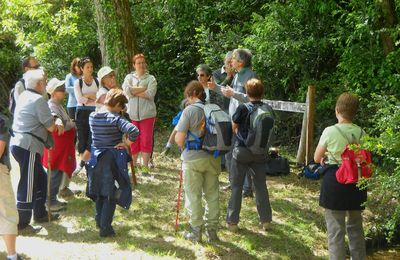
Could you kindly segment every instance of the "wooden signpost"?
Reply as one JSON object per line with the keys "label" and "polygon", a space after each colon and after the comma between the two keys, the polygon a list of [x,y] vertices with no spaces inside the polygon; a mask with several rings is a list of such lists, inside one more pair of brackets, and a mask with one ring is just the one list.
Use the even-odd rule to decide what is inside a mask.
{"label": "wooden signpost", "polygon": [[298,149],[296,159],[296,163],[299,165],[303,165],[309,162],[312,158],[314,150],[314,136],[315,114],[315,98],[316,90],[315,86],[309,86],[308,89],[306,101],[305,103],[291,102],[284,101],[262,100],[269,104],[274,110],[281,111],[303,113],[303,118],[301,135]]}

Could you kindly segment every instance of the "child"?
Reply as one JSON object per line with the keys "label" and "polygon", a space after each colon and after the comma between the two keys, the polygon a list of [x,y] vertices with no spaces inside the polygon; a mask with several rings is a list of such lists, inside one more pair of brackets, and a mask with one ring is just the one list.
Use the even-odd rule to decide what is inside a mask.
{"label": "child", "polygon": [[[104,102],[106,111],[99,111],[90,114],[89,123],[92,134],[92,151],[88,174],[88,187],[87,192],[88,196],[96,202],[96,223],[100,230],[100,237],[114,236],[115,234],[112,224],[113,217],[117,203],[128,210],[132,197],[130,182],[127,169],[128,156],[125,145],[122,140],[124,132],[128,137],[128,142],[134,142],[139,134],[139,129],[119,114],[125,109],[125,105],[129,102],[120,89],[111,89],[106,95]],[[118,184],[119,188],[115,188],[115,180]]]}
{"label": "child", "polygon": [[[70,178],[76,166],[74,137],[75,139],[75,125],[62,105],[66,94],[65,81],[61,81],[56,78],[52,78],[48,83],[46,89],[48,94],[51,96],[48,102],[52,115],[60,119],[64,126],[64,134],[59,135],[54,130],[52,134],[54,141],[54,149],[50,150],[51,173],[50,192],[46,200],[50,200],[50,211],[58,211],[64,209],[65,203],[58,201],[57,197],[64,173]],[[42,158],[42,165],[47,168],[48,166],[48,156],[49,150],[45,148]]]}
{"label": "child", "polygon": [[[234,232],[238,229],[238,225],[242,199],[242,192],[244,181],[246,176],[246,172],[250,174],[253,180],[256,193],[256,197],[257,209],[259,216],[261,227],[267,231],[272,220],[272,212],[269,200],[268,190],[266,184],[265,166],[266,160],[266,154],[252,154],[250,150],[246,148],[243,140],[246,140],[249,128],[249,121],[248,116],[250,112],[247,107],[259,106],[263,104],[261,100],[264,91],[264,87],[261,81],[257,79],[251,79],[246,82],[245,89],[251,103],[240,104],[236,110],[232,117],[232,126],[233,130],[236,135],[234,146],[232,163],[231,167],[232,175],[232,182],[231,180],[232,191],[228,207],[226,220],[228,229]],[[273,119],[271,118],[270,128],[272,128],[273,124]],[[242,157],[248,157],[244,161]]]}
{"label": "child", "polygon": [[[204,108],[205,94],[202,85],[197,81],[191,81],[185,89],[185,95],[189,104],[184,110],[176,128],[175,142],[179,147],[184,148],[181,157],[182,161],[183,181],[185,193],[185,206],[189,215],[190,230],[185,235],[185,239],[197,242],[202,241],[202,232],[203,224],[205,224],[206,232],[209,242],[218,241],[217,231],[219,220],[219,183],[218,179],[220,172],[220,159],[215,157],[200,148],[190,144],[194,138],[190,135],[194,135],[200,138],[205,134],[204,130],[205,122],[203,106]],[[204,198],[206,203],[206,207],[202,207],[202,198]]]}
{"label": "child", "polygon": [[[352,259],[366,259],[366,252],[361,212],[365,208],[363,205],[367,198],[367,193],[366,189],[360,189],[354,184],[339,184],[336,179],[337,164],[341,163],[341,154],[348,143],[348,139],[356,142],[360,142],[359,137],[363,134],[363,130],[358,126],[352,123],[357,111],[359,103],[358,98],[354,95],[350,93],[343,93],[339,97],[336,103],[335,113],[338,123],[324,129],[314,155],[315,162],[319,162],[324,165],[325,154],[327,153],[327,163],[329,165],[326,169],[321,186],[320,199],[319,205],[325,209],[325,218],[327,226],[329,255],[330,259],[346,259],[345,238],[346,229],[348,233],[350,253]],[[344,134],[347,138],[341,135]]]}

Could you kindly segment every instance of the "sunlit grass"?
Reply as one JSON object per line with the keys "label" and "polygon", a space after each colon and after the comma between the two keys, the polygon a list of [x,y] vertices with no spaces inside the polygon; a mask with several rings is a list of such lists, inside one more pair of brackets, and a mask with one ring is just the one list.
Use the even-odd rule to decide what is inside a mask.
{"label": "sunlit grass", "polygon": [[[101,239],[94,220],[94,203],[82,193],[69,201],[67,211],[62,212],[62,217],[59,221],[49,224],[45,222],[43,231],[35,237],[21,237],[18,241],[18,246],[25,257],[37,259],[69,259],[74,258],[89,259],[134,259],[143,258],[192,259],[196,258],[203,259],[327,259],[326,230],[321,208],[318,205],[319,183],[299,178],[294,173],[283,177],[268,177],[267,182],[273,213],[273,225],[270,231],[261,231],[254,199],[243,199],[239,233],[233,233],[224,228],[227,204],[230,193],[221,191],[220,196],[220,227],[219,234],[221,241],[213,244],[208,243],[194,244],[183,239],[183,233],[187,226],[187,218],[183,207],[184,203],[182,197],[179,232],[175,233],[176,204],[181,164],[177,150],[169,157],[160,155],[167,134],[156,136],[157,144],[154,155],[156,166],[152,171],[152,178],[138,177],[138,183],[133,192],[133,202],[129,211],[117,207],[113,224],[117,237]],[[71,187],[84,191],[86,179],[84,172],[74,178]],[[227,175],[224,171],[220,177],[220,186],[228,185]],[[0,247],[0,251],[4,251],[4,247]],[[0,253],[1,258],[5,253]]]}

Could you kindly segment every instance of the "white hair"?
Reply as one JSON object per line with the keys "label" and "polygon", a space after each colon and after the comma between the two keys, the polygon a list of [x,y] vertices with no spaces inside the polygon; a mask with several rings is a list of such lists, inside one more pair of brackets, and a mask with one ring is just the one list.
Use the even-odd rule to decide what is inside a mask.
{"label": "white hair", "polygon": [[37,86],[39,82],[40,81],[45,79],[45,72],[41,69],[37,69],[33,70],[30,70],[25,73],[23,77],[25,81],[25,85],[27,89],[36,89]]}

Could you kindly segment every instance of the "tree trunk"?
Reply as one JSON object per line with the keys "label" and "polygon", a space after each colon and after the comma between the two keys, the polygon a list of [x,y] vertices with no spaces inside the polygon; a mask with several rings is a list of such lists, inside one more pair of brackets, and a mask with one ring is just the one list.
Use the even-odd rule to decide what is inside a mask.
{"label": "tree trunk", "polygon": [[395,1],[393,0],[380,0],[379,3],[379,7],[381,12],[380,23],[380,28],[384,31],[380,32],[380,36],[383,47],[383,48],[385,55],[389,54],[391,52],[395,49],[395,44],[393,39],[390,34],[390,29],[394,28],[398,22],[397,20],[397,16],[395,6]]}
{"label": "tree trunk", "polygon": [[134,54],[137,53],[136,30],[135,31],[134,23],[132,17],[129,0],[113,0],[113,4],[115,12],[117,19],[117,23],[119,30],[119,38],[122,44],[125,54],[125,59],[124,61],[126,65],[126,71],[124,72],[129,72],[131,68],[131,59]]}
{"label": "tree trunk", "polygon": [[101,0],[94,0],[95,14],[95,18],[97,25],[97,31],[99,43],[99,47],[101,52],[102,64],[105,65],[109,65],[109,55],[107,51],[106,44],[106,34],[105,27],[103,27],[107,24],[107,20],[101,2]]}

